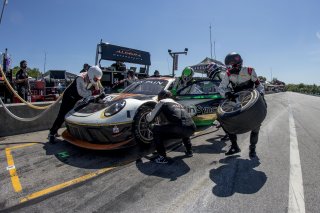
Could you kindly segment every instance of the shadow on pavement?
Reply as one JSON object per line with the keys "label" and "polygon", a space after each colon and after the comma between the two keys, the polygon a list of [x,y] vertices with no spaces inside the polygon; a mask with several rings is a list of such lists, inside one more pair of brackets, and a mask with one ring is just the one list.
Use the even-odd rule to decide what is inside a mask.
{"label": "shadow on pavement", "polygon": [[218,154],[226,152],[223,149],[227,144],[225,140],[221,140],[221,138],[224,136],[219,136],[205,140],[210,143],[212,144],[207,144],[203,145],[193,146],[194,152],[197,153],[217,154]]}
{"label": "shadow on pavement", "polygon": [[210,179],[216,184],[212,190],[213,194],[219,197],[226,197],[231,196],[235,193],[248,194],[252,194],[257,192],[263,187],[266,182],[267,178],[266,174],[264,172],[253,170],[260,165],[259,159],[257,158],[250,160],[237,158],[240,156],[238,155],[222,159],[218,162],[225,164],[217,168],[210,171]]}
{"label": "shadow on pavement", "polygon": [[141,172],[146,175],[151,176],[162,177],[160,178],[170,179],[170,181],[174,181],[178,179],[180,177],[186,174],[190,171],[190,167],[182,160],[187,157],[185,156],[178,156],[173,158],[169,158],[169,163],[167,164],[158,164],[152,161],[148,161],[143,163],[142,161],[138,161],[136,162],[136,166],[140,172]]}
{"label": "shadow on pavement", "polygon": [[75,167],[89,169],[99,169],[109,167],[122,165],[127,164],[153,152],[154,148],[152,145],[145,147],[134,146],[122,149],[116,150],[107,150],[103,151],[95,150],[90,150],[81,148],[68,143],[68,142],[61,140],[56,140],[59,141],[55,144],[45,143],[43,148],[46,152],[46,155],[53,155],[59,160],[64,163]]}

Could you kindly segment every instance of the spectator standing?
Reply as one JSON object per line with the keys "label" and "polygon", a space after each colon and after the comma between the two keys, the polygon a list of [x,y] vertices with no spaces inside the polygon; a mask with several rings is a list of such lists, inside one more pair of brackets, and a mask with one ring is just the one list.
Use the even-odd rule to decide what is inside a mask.
{"label": "spectator standing", "polygon": [[28,101],[28,95],[31,95],[30,86],[28,78],[29,77],[27,71],[27,62],[26,60],[22,60],[20,63],[20,69],[16,74],[16,81],[15,81],[17,86],[17,90],[20,97],[24,99],[26,101]]}
{"label": "spectator standing", "polygon": [[87,72],[90,67],[90,65],[86,63],[83,65],[83,68],[80,72],[80,73]]}

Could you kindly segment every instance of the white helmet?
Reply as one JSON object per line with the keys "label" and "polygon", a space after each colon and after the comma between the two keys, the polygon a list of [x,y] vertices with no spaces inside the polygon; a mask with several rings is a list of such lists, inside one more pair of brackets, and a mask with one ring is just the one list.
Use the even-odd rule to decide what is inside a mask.
{"label": "white helmet", "polygon": [[96,81],[101,79],[102,77],[102,73],[101,69],[97,66],[91,66],[87,72],[88,77],[91,83],[95,83]]}
{"label": "white helmet", "polygon": [[88,86],[91,85],[95,86],[96,88],[97,86],[97,81],[101,79],[102,78],[102,74],[103,74],[101,70],[98,66],[91,66],[87,72],[87,75],[90,82]]}

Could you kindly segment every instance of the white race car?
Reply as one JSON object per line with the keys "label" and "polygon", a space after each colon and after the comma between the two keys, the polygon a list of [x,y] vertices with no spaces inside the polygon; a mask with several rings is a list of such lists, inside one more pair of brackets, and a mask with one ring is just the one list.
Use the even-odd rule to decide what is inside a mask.
{"label": "white race car", "polygon": [[[162,77],[158,78],[150,78],[139,80],[124,89],[121,93],[109,95],[102,100],[89,103],[81,106],[77,106],[65,116],[66,130],[62,135],[65,140],[77,146],[90,149],[101,150],[106,150],[117,149],[133,145],[137,143],[147,144],[152,142],[153,138],[148,122],[146,122],[145,116],[152,110],[156,103],[157,94],[163,89],[173,90],[176,79],[169,77]],[[206,125],[211,125],[216,118],[216,110],[219,104],[222,99],[217,90],[220,80],[204,79],[198,79],[174,92],[174,99],[186,107],[188,111],[192,116],[197,126]]]}

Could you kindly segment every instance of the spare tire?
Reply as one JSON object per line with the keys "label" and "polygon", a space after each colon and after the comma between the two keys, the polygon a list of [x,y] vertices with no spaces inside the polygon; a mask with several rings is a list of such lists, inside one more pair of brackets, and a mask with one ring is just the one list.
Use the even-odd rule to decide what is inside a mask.
{"label": "spare tire", "polygon": [[218,106],[217,113],[218,119],[222,126],[228,133],[233,134],[240,134],[248,132],[253,130],[260,126],[266,116],[267,112],[267,106],[263,96],[256,90],[250,91],[242,91],[235,94],[238,96],[235,101],[225,100]]}

